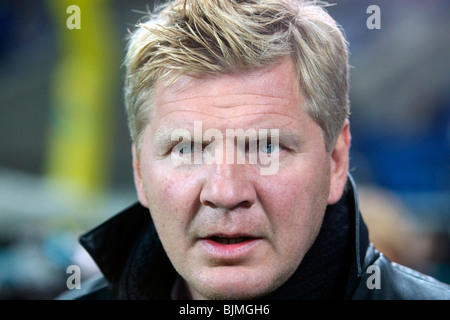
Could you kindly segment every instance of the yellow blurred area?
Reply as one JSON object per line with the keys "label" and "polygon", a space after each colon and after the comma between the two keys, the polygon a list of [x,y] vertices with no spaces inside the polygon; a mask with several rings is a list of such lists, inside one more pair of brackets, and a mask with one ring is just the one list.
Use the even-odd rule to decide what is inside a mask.
{"label": "yellow blurred area", "polygon": [[[72,1],[50,0],[49,5],[57,30],[60,52],[60,57],[53,76],[51,94],[51,120],[48,135],[48,145],[46,161],[46,171],[50,179],[62,182],[68,186],[69,193],[78,196],[102,193],[107,185],[111,161],[107,160],[111,156],[112,118],[113,113],[111,109],[116,97],[113,91],[120,76],[119,72],[120,64],[117,55],[120,51],[113,36],[116,32],[109,6],[109,0],[82,0]],[[72,12],[67,13],[67,8],[71,5],[77,5],[80,9],[80,29],[68,29],[66,20],[75,18]]]}

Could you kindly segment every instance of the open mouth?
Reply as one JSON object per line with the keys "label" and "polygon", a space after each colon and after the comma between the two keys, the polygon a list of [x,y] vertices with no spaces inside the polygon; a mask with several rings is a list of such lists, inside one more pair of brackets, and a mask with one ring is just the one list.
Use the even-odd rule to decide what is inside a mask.
{"label": "open mouth", "polygon": [[215,242],[217,242],[223,244],[235,244],[247,241],[252,239],[254,238],[248,237],[226,237],[212,236],[214,237],[210,237],[209,239]]}
{"label": "open mouth", "polygon": [[200,239],[201,244],[208,254],[211,259],[212,256],[214,262],[222,261],[226,261],[227,263],[239,261],[243,259],[247,259],[252,252],[262,243],[263,238],[239,234],[232,235],[220,234],[210,234],[212,235]]}

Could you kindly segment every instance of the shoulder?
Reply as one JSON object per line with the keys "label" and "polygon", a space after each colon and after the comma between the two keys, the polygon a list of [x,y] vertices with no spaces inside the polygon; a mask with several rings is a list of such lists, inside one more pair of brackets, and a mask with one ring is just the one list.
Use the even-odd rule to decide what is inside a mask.
{"label": "shoulder", "polygon": [[402,265],[393,262],[370,246],[368,252],[371,263],[365,263],[365,267],[359,284],[354,294],[353,298],[370,300],[374,299],[393,300],[450,300],[450,286],[432,277]]}
{"label": "shoulder", "polygon": [[101,275],[97,275],[83,282],[80,289],[67,290],[62,293],[55,298],[55,300],[114,300],[116,299],[112,294],[109,289],[109,285],[105,278]]}

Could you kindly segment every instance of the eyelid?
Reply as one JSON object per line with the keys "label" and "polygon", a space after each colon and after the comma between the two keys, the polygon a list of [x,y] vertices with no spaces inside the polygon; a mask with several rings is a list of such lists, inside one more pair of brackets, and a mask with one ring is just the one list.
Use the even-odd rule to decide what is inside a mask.
{"label": "eyelid", "polygon": [[[275,144],[276,143],[272,143],[270,138],[265,140],[264,139],[266,146],[270,144],[272,148],[273,146],[277,148],[277,150],[275,151],[270,152],[270,154],[273,154],[282,151],[284,148],[279,142]],[[264,145],[261,145],[258,140],[258,151],[263,151],[261,152],[267,153],[269,153],[261,150],[261,147],[264,147]]]}
{"label": "eyelid", "polygon": [[[286,150],[291,150],[295,152],[300,152],[303,142],[301,138],[297,135],[293,133],[285,132],[280,132],[279,134],[278,143],[279,151]],[[180,134],[178,140],[169,140],[164,143],[160,143],[160,150],[166,150],[162,154],[166,155],[170,154],[176,146],[182,143],[186,143],[190,142],[192,147],[196,143],[193,139],[192,141],[192,135],[186,134]],[[272,142],[271,131],[269,129],[265,138],[260,137],[256,138],[256,144],[253,145],[257,147],[255,151],[259,149],[259,146],[262,140],[266,141],[268,143]],[[197,143],[201,143],[203,151],[206,147],[215,142],[215,139],[210,140],[206,140],[198,141]],[[246,139],[245,144],[245,152],[248,152],[250,147],[250,142]]]}
{"label": "eyelid", "polygon": [[[170,152],[173,152],[178,146],[178,151],[179,151],[187,145],[190,145],[192,151],[195,147],[196,142],[192,140],[187,140],[189,141],[183,141],[174,143],[171,147],[170,145]],[[210,143],[202,142],[201,144],[202,148],[202,152]]]}

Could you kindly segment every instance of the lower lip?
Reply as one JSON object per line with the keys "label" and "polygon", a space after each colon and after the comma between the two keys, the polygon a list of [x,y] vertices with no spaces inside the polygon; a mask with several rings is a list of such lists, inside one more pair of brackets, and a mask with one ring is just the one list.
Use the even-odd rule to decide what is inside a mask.
{"label": "lower lip", "polygon": [[261,242],[262,238],[252,238],[238,243],[232,244],[226,244],[217,242],[212,240],[208,238],[200,239],[200,242],[210,255],[216,258],[229,259],[233,259],[240,258],[244,257],[249,254],[251,250]]}

